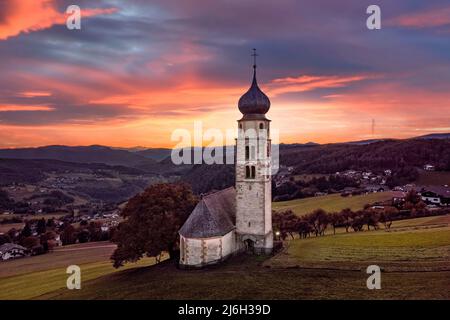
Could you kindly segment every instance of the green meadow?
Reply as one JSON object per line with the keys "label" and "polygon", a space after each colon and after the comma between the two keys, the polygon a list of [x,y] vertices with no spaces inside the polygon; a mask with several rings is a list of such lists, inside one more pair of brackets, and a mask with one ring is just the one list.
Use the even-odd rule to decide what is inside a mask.
{"label": "green meadow", "polygon": [[307,198],[281,202],[273,202],[273,209],[277,211],[287,210],[291,210],[298,215],[304,215],[310,213],[316,209],[320,208],[328,212],[336,212],[346,208],[349,208],[353,210],[363,209],[364,205],[388,200],[392,198],[391,193],[389,192],[381,192],[379,193],[371,193],[366,195],[362,195],[343,197],[339,194],[334,194],[323,196]]}

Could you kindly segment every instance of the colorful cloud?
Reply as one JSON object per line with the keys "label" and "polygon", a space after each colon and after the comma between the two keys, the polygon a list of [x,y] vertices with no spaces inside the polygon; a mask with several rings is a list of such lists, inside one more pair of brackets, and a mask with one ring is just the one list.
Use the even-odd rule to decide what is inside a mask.
{"label": "colorful cloud", "polygon": [[327,0],[232,1],[226,0],[159,0],[149,1],[79,0],[83,17],[92,17],[82,24],[82,30],[72,31],[65,28],[65,8],[72,3],[67,0],[42,1],[38,0],[14,0],[0,3],[0,147],[33,146],[47,144],[102,144],[116,146],[172,146],[171,133],[178,128],[192,129],[193,121],[202,120],[205,128],[234,129],[240,116],[237,106],[238,99],[249,87],[252,75],[251,48],[258,48],[258,84],[271,98],[272,106],[268,115],[284,142],[332,142],[370,138],[372,118],[377,122],[374,137],[408,137],[428,132],[446,131],[450,122],[450,43],[442,31],[448,29],[448,3],[443,0],[432,0],[419,3],[406,0],[380,2],[383,22],[381,30],[372,31],[365,28],[366,4],[360,0],[339,1]]}
{"label": "colorful cloud", "polygon": [[[56,0],[10,0],[1,5],[1,9],[3,10],[3,19],[0,20],[0,40],[5,40],[11,37],[17,36],[22,33],[27,33],[47,29],[55,25],[61,25],[66,23],[67,17],[65,11],[58,10]],[[83,9],[81,12],[81,17],[84,18],[107,14],[111,14],[116,12],[117,8],[108,8],[104,9],[96,8],[91,9]]]}

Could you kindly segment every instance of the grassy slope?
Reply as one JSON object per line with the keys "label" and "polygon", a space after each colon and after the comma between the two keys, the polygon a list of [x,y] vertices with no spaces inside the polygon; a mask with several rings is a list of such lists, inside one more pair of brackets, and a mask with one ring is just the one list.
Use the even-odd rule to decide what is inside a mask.
{"label": "grassy slope", "polygon": [[64,268],[72,264],[76,264],[78,265],[91,263],[109,261],[109,259],[116,246],[109,242],[94,242],[92,243],[78,244],[55,248],[55,250],[47,254],[19,259],[5,261],[0,263],[0,278],[14,276],[22,274],[58,268]]}
{"label": "grassy slope", "polygon": [[[116,273],[85,283],[81,291],[60,290],[38,297],[42,299],[450,299],[450,270],[450,228],[446,228],[412,230],[405,232],[393,232],[377,231],[354,233],[291,241],[287,253],[283,252],[268,260],[262,257],[242,256],[235,257],[222,265],[201,270],[178,270],[172,262],[166,262],[159,265]],[[365,272],[365,267],[375,262],[385,271],[382,276],[382,290],[373,291],[367,290],[365,283],[368,276]],[[400,269],[392,270],[386,267],[398,263],[405,263],[411,267],[407,270]],[[312,263],[310,268],[291,268],[306,261]],[[360,263],[355,269],[354,262]]]}
{"label": "grassy slope", "polygon": [[256,258],[244,256],[234,258],[219,267],[201,270],[186,271],[177,269],[173,263],[169,262],[146,268],[140,268],[113,274],[85,283],[83,288],[77,291],[61,290],[40,297],[40,299],[256,299],[411,299],[450,299],[449,291],[444,289],[450,287],[450,272],[402,273],[385,273],[382,277],[382,290],[367,290],[366,285],[367,273],[359,271],[288,269],[276,269],[260,267]]}
{"label": "grassy slope", "polygon": [[[66,288],[66,282],[69,275],[66,272],[66,266],[54,269],[41,271],[4,278],[1,279],[0,284],[0,300],[31,299],[59,289]],[[119,271],[113,268],[110,261],[104,261],[93,263],[80,265],[82,283],[112,273]],[[124,267],[124,269],[135,268],[141,266],[150,265],[154,263],[154,259],[146,258],[134,264],[129,264]]]}
{"label": "grassy slope", "polygon": [[[96,243],[90,243],[67,246],[56,249],[54,252],[43,255],[1,262],[0,263],[0,299],[29,299],[66,287],[66,282],[67,278],[66,269],[69,265],[75,264],[81,266],[81,271],[82,281],[88,281],[118,271],[112,267],[110,257],[115,247],[116,246],[108,242],[100,242]],[[146,258],[135,264],[126,264],[125,269],[141,266],[150,265],[154,263],[154,259],[150,258]]]}
{"label": "grassy slope", "polygon": [[352,233],[291,241],[288,248],[287,253],[290,260],[295,260],[299,262],[343,262],[362,262],[366,263],[377,262],[435,262],[442,261],[450,263],[450,228],[440,228],[438,229],[430,229],[416,230],[404,232],[384,232],[386,231]]}
{"label": "grassy slope", "polygon": [[374,193],[363,195],[348,197],[343,197],[338,194],[333,194],[325,196],[300,199],[281,202],[273,202],[273,210],[285,210],[290,209],[300,216],[311,212],[318,208],[321,208],[329,212],[338,211],[347,208],[354,210],[362,209],[366,204],[391,199],[391,192],[383,192],[381,193]]}

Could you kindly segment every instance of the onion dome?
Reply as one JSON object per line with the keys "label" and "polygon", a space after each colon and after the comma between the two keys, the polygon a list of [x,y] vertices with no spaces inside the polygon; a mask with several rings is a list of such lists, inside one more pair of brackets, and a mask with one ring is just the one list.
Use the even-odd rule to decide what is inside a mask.
{"label": "onion dome", "polygon": [[[269,111],[270,107],[270,101],[264,92],[262,92],[257,83],[256,74],[256,61],[253,66],[254,70],[253,75],[253,79],[252,84],[250,88],[240,99],[238,105],[240,111],[244,116],[249,115],[264,115]],[[256,52],[253,56],[256,57]]]}

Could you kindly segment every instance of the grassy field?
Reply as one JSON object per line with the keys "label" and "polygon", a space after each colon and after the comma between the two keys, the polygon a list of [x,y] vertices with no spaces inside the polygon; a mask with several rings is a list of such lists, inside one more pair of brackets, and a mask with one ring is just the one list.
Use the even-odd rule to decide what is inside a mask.
{"label": "grassy field", "polygon": [[[198,270],[178,270],[173,260],[154,265],[154,259],[147,258],[135,264],[129,264],[118,270],[112,268],[109,258],[115,246],[107,242],[76,245],[61,248],[50,254],[0,263],[0,299],[256,299],[450,299],[450,227],[436,227],[436,225],[450,222],[450,216],[442,216],[395,221],[390,232],[384,230],[344,233],[315,238],[290,240],[283,251],[272,257],[257,257],[244,254],[232,258],[221,265]],[[66,285],[66,269],[69,264],[79,264],[82,271],[82,290],[67,290]],[[367,275],[365,270],[369,264],[378,264],[382,269],[382,290],[368,290],[366,286]]]}
{"label": "grassy field", "polygon": [[[69,246],[58,249],[51,253],[43,255],[2,262],[0,262],[0,300],[5,299],[31,299],[62,288],[66,288],[66,281],[68,276],[65,269],[72,264],[79,265],[81,269],[82,282],[90,280],[119,271],[113,268],[109,258],[116,246],[106,242],[103,243],[91,243]],[[154,258],[146,258],[136,263],[128,264],[122,269],[127,269],[150,265],[155,263]]]}
{"label": "grassy field", "polygon": [[366,286],[367,273],[360,271],[332,270],[320,269],[279,269],[262,267],[260,259],[244,255],[233,258],[219,267],[192,271],[178,270],[172,262],[168,261],[156,266],[135,269],[116,273],[85,283],[83,288],[77,291],[59,290],[39,297],[39,299],[247,299],[259,300],[268,299],[450,299],[450,272],[415,272],[383,273],[382,278],[382,290],[368,290]]}
{"label": "grassy field", "polygon": [[382,192],[378,193],[373,193],[365,195],[361,195],[348,197],[343,197],[338,194],[333,194],[324,196],[300,199],[281,202],[273,202],[273,209],[278,211],[292,209],[297,215],[303,215],[311,212],[316,209],[321,208],[329,212],[339,211],[346,208],[354,210],[362,209],[364,205],[376,202],[388,200],[392,197],[390,192]]}
{"label": "grassy field", "polygon": [[418,218],[401,220],[395,221],[393,222],[392,227],[393,229],[400,228],[407,228],[424,227],[439,226],[450,225],[450,215],[446,215],[442,216],[434,216]]}
{"label": "grassy field", "polygon": [[450,227],[390,232],[382,231],[341,233],[334,236],[328,236],[290,241],[287,250],[270,261],[267,265],[283,267],[289,266],[320,267],[325,266],[345,269],[358,268],[372,264],[377,264],[391,270],[428,270],[432,268],[439,270],[445,269],[450,271]]}
{"label": "grassy field", "polygon": [[419,178],[416,182],[416,184],[421,185],[450,185],[450,172],[427,171],[426,171],[421,171],[419,177]]}
{"label": "grassy field", "polygon": [[[40,296],[39,299],[286,299],[450,299],[450,227],[414,229],[408,231],[387,232],[382,230],[376,231],[353,233],[290,241],[287,248],[273,257],[258,257],[243,255],[232,258],[222,265],[199,270],[178,270],[173,262],[167,261],[158,265],[115,273],[84,283],[84,287],[78,291],[70,291],[62,289]],[[366,288],[366,266],[376,263],[382,268],[382,290],[371,291]],[[409,220],[409,226],[425,226],[435,219],[449,219],[448,216],[413,219]]]}

